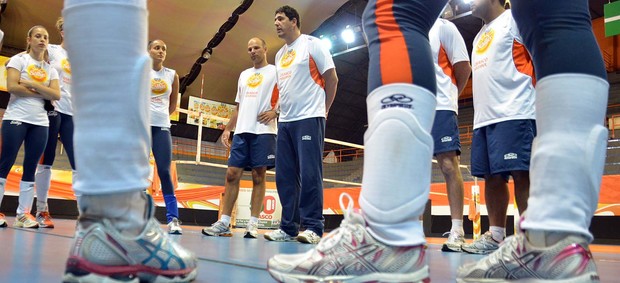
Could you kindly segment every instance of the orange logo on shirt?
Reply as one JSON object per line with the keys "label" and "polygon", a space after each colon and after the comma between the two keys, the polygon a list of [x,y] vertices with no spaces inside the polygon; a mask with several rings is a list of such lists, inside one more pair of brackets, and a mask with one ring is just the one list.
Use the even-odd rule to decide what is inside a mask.
{"label": "orange logo on shirt", "polygon": [[156,95],[160,95],[166,93],[168,87],[167,83],[163,80],[159,78],[153,78],[151,81],[151,87],[152,93]]}
{"label": "orange logo on shirt", "polygon": [[247,83],[248,86],[252,88],[255,88],[261,84],[263,80],[263,75],[259,73],[256,73],[254,74],[248,78]]}
{"label": "orange logo on shirt", "polygon": [[280,62],[280,64],[282,68],[286,68],[290,66],[293,62],[296,56],[296,54],[295,50],[291,49],[286,53],[284,55],[281,59]]}
{"label": "orange logo on shirt", "polygon": [[490,30],[482,34],[477,44],[476,45],[476,53],[478,54],[482,54],[486,52],[491,44],[494,38],[494,30]]}
{"label": "orange logo on shirt", "polygon": [[65,73],[70,75],[71,73],[71,66],[67,58],[63,58],[60,63],[61,68],[62,68]]}
{"label": "orange logo on shirt", "polygon": [[48,76],[47,72],[43,69],[35,65],[31,65],[27,67],[27,72],[30,78],[33,80],[41,83],[46,81],[48,77]]}

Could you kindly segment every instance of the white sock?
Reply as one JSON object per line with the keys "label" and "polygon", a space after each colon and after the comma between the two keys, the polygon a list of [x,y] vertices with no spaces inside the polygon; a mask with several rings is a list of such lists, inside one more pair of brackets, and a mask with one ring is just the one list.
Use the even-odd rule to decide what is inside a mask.
{"label": "white sock", "polygon": [[461,234],[462,235],[464,235],[463,224],[463,220],[461,219],[453,219],[451,220],[452,224],[451,231],[455,231]]}
{"label": "white sock", "polygon": [[31,213],[32,204],[34,199],[34,195],[35,191],[34,192],[35,182],[30,182],[20,181],[20,191],[18,199],[19,204],[17,210],[17,214]]}
{"label": "white sock", "polygon": [[66,0],[63,12],[66,48],[72,64],[72,92],[81,94],[72,97],[75,108],[74,123],[75,160],[81,175],[73,185],[77,195],[104,194],[142,190],[148,187],[148,158],[150,149],[149,104],[151,60],[147,53],[147,30],[148,14],[146,8],[146,0]]}
{"label": "white sock", "polygon": [[150,197],[141,191],[130,192],[99,195],[83,195],[78,198],[78,207],[80,211],[80,219],[88,220],[89,218],[97,220],[104,219],[108,219],[119,232],[130,235],[137,235],[141,233],[151,215],[153,207],[148,207],[153,204],[147,199]]}
{"label": "white sock", "polygon": [[231,221],[231,216],[227,215],[221,215],[220,221],[226,225],[227,226],[229,226]]}
{"label": "white sock", "polygon": [[494,226],[490,226],[488,230],[492,233],[493,239],[497,241],[498,242],[502,242],[504,239],[506,235],[506,231],[505,227]]}
{"label": "white sock", "polygon": [[37,167],[37,170],[35,174],[35,184],[37,203],[36,201],[37,207],[37,212],[42,212],[47,211],[48,207],[48,193],[50,188],[51,182],[51,175],[52,171],[51,170],[52,166],[39,164]]}
{"label": "white sock", "polygon": [[597,207],[607,145],[608,129],[603,126],[607,104],[609,85],[607,81],[595,76],[579,74],[561,74],[544,77],[536,85],[537,136],[533,145],[530,172],[531,185],[527,212],[521,224],[522,229],[529,230],[551,231],[578,234],[590,240],[592,236],[588,229],[594,212]]}
{"label": "white sock", "polygon": [[249,223],[258,224],[258,218],[256,217],[251,216],[249,222]]}
{"label": "white sock", "polygon": [[5,191],[6,182],[7,182],[6,178],[0,178],[0,204],[1,206],[2,202]]}
{"label": "white sock", "polygon": [[409,84],[387,84],[376,89],[367,97],[369,127],[365,135],[365,150],[363,184],[359,202],[368,225],[368,231],[381,242],[391,245],[401,246],[422,244],[425,242],[423,230],[418,217],[423,214],[429,193],[431,172],[431,161],[433,149],[433,141],[430,135],[435,112],[436,98],[432,93],[421,87]]}

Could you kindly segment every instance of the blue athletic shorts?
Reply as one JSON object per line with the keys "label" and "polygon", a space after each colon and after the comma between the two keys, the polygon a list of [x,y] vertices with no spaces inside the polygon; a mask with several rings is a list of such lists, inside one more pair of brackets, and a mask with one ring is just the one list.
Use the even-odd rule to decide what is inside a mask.
{"label": "blue athletic shorts", "polygon": [[480,128],[474,130],[472,143],[471,160],[472,175],[478,177],[483,177],[487,175],[501,174],[507,179],[511,171],[529,171],[532,144],[533,140],[536,135],[536,127],[535,120],[524,119],[526,120],[514,120],[497,123]]}
{"label": "blue athletic shorts", "polygon": [[457,155],[460,155],[461,149],[458,126],[457,114],[453,111],[445,110],[437,110],[435,116],[435,118],[431,134],[434,141],[434,155],[455,151]]}
{"label": "blue athletic shorts", "polygon": [[234,134],[228,163],[228,166],[242,168],[249,172],[253,168],[266,167],[270,169],[275,167],[276,139],[276,135],[270,134],[262,134],[241,133],[239,134]]}

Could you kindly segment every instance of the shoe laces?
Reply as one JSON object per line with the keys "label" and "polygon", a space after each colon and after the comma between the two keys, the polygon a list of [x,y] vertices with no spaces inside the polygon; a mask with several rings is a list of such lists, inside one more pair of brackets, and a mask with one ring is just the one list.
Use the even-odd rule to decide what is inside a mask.
{"label": "shoe laces", "polygon": [[[319,243],[316,250],[327,250],[335,246],[341,240],[343,236],[352,234],[356,230],[358,225],[365,226],[365,221],[362,216],[354,211],[354,204],[353,199],[350,195],[346,193],[342,193],[339,198],[340,207],[343,211],[344,218],[341,223],[339,227],[331,232],[328,236],[323,238]],[[349,201],[345,207],[344,203],[345,198]]]}
{"label": "shoe laces", "polygon": [[170,223],[172,224],[170,225],[176,226],[180,226],[181,222],[179,219],[175,218],[173,218]]}

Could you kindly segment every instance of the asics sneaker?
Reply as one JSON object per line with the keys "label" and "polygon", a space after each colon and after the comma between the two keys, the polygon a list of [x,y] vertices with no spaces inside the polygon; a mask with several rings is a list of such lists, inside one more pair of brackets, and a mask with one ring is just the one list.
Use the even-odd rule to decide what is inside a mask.
{"label": "asics sneaker", "polygon": [[54,228],[54,224],[51,217],[50,213],[48,211],[45,211],[41,212],[37,212],[36,215],[36,220],[40,228]]}
{"label": "asics sneaker", "polygon": [[182,229],[180,225],[180,221],[176,218],[173,218],[167,225],[169,234],[182,234]]}
{"label": "asics sneaker", "polygon": [[37,228],[39,227],[39,223],[38,223],[33,215],[29,213],[26,213],[22,214],[18,214],[15,219],[14,224],[13,226],[17,228]]}
{"label": "asics sneaker", "polygon": [[460,252],[462,251],[461,246],[466,243],[464,237],[463,233],[456,231],[452,231],[444,233],[444,236],[449,233],[448,239],[442,246],[442,251],[449,252]]}
{"label": "asics sneaker", "polygon": [[5,215],[2,213],[0,213],[0,227],[6,227],[8,226],[6,220]]}
{"label": "asics sneaker", "polygon": [[287,234],[287,233],[280,229],[275,230],[264,234],[264,237],[266,240],[279,242],[296,241],[296,236],[292,236]]}
{"label": "asics sneaker", "polygon": [[457,272],[457,282],[506,282],[514,280],[530,280],[526,282],[568,282],[572,283],[585,282],[600,282],[594,260],[588,246],[588,242],[583,238],[576,236],[569,236],[549,247],[541,248],[532,246],[528,241],[524,233],[519,233],[506,239],[497,251],[477,262],[462,266]]}
{"label": "asics sneaker", "polygon": [[[343,193],[340,197],[340,204],[344,211],[344,219],[339,228],[320,240],[319,244],[313,249],[301,254],[276,255],[268,261],[268,270],[272,277],[281,282],[421,282],[430,283],[428,266],[425,261],[425,252],[424,245],[397,247],[384,244],[374,239],[366,230],[366,223],[361,214],[353,212],[352,197]],[[343,197],[349,198],[349,205],[345,211],[343,203]]]}
{"label": "asics sneaker", "polygon": [[318,244],[321,239],[321,238],[318,234],[311,230],[306,230],[302,232],[297,236],[297,241],[302,242],[300,243],[314,244]]}
{"label": "asics sneaker", "polygon": [[232,233],[229,227],[229,225],[224,224],[222,221],[218,220],[218,221],[211,225],[201,230],[204,235],[211,236],[232,237]]}
{"label": "asics sneaker", "polygon": [[257,238],[258,234],[258,223],[249,222],[247,226],[244,234],[244,238]]}
{"label": "asics sneaker", "polygon": [[468,244],[463,244],[461,247],[462,251],[472,254],[488,254],[493,252],[497,250],[501,244],[492,237],[492,233],[489,231],[487,231],[476,240],[472,243]]}
{"label": "asics sneaker", "polygon": [[197,260],[194,255],[169,238],[168,234],[162,230],[157,220],[153,217],[154,213],[153,201],[149,195],[147,214],[148,220],[146,225],[140,234],[136,236],[127,236],[120,233],[113,225],[109,219],[96,219],[85,217],[80,217],[73,246],[67,261],[63,282],[189,282],[195,279],[197,275]]}

